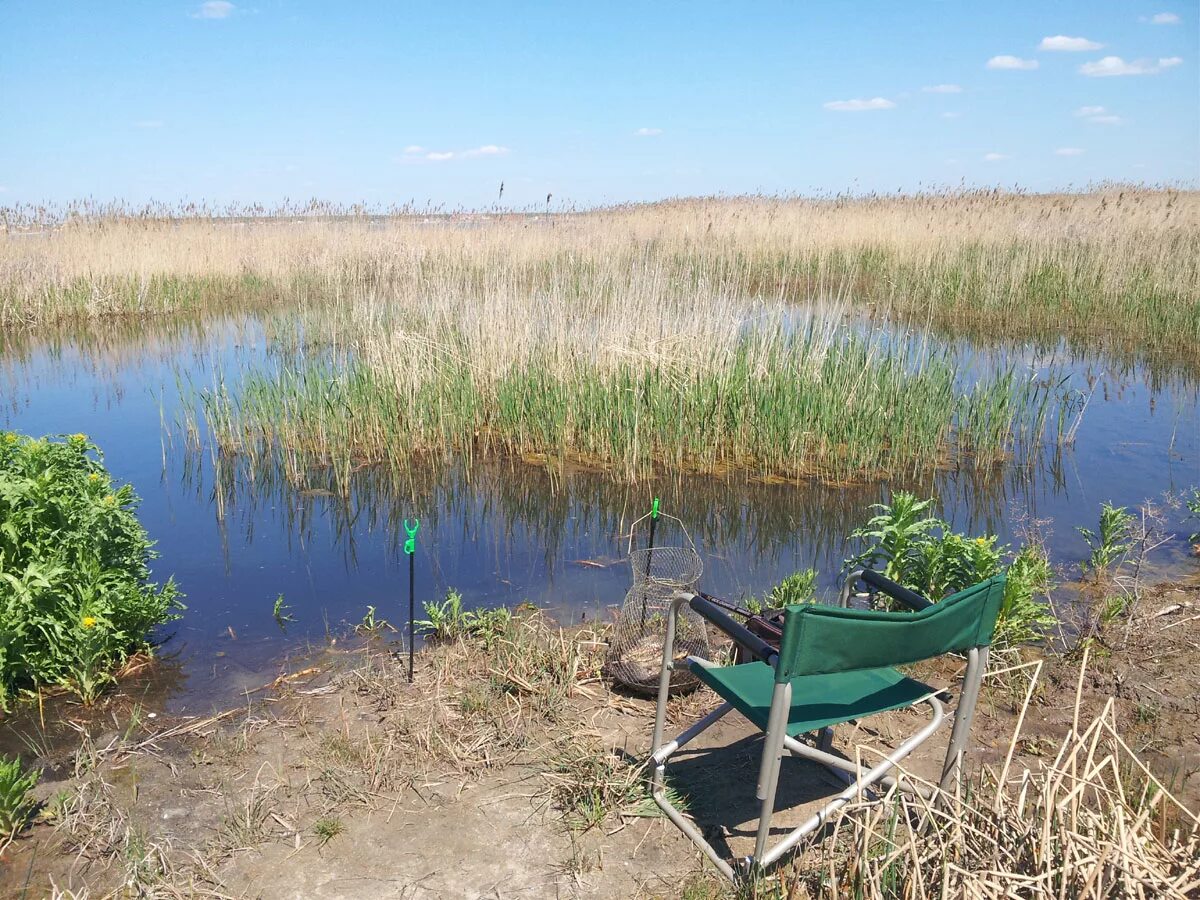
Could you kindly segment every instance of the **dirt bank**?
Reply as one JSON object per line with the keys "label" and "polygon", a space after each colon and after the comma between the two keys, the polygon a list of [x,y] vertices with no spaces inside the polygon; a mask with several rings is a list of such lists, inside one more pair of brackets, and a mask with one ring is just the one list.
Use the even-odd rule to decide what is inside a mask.
{"label": "dirt bank", "polygon": [[[108,715],[118,730],[85,741],[69,767],[50,774],[38,789],[44,813],[0,858],[0,897],[84,896],[385,897],[720,897],[724,889],[685,839],[648,802],[638,764],[649,746],[653,703],[614,692],[599,679],[604,630],[563,632],[534,611],[518,619],[507,635],[435,646],[420,655],[414,685],[380,642],[349,652],[330,650],[240,707],[210,718],[164,721],[113,698]],[[998,654],[995,670],[1031,664],[989,679],[976,723],[974,767],[995,770],[1007,758],[1018,716],[1025,715],[1010,767],[1017,772],[1045,767],[1075,722],[1089,722],[1108,707],[1127,742],[1147,760],[1171,793],[1196,810],[1200,798],[1200,579],[1158,587],[1146,596],[1131,627],[1116,623],[1091,642],[1081,680],[1081,653],[1044,658],[1032,692],[1029,678],[1040,656],[1031,651]],[[759,744],[742,721],[732,715],[704,736],[699,748],[726,748],[682,757],[671,783],[686,796],[690,814],[733,854],[747,853],[758,813],[753,794]],[[798,820],[839,787],[822,769],[790,762],[780,791],[781,827]],[[897,713],[838,734],[842,751],[888,743],[915,724],[915,714]],[[700,693],[672,702],[673,727],[681,728],[716,702]],[[916,776],[935,775],[945,746],[945,733],[907,765]],[[951,680],[952,666],[922,671],[931,682]],[[809,889],[795,880],[790,895]]]}

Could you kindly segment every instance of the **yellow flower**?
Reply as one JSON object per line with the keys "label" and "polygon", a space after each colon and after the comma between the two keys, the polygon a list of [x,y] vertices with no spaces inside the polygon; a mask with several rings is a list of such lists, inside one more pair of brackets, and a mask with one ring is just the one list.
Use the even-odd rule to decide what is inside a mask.
{"label": "yellow flower", "polygon": [[90,473],[88,477],[89,481],[94,483],[100,481],[100,476],[96,473]]}
{"label": "yellow flower", "polygon": [[89,629],[93,627],[97,624],[96,618],[91,616],[85,616],[82,620],[82,625],[85,629]]}
{"label": "yellow flower", "polygon": [[979,537],[975,539],[975,543],[982,546],[987,544],[987,539],[983,537]]}
{"label": "yellow flower", "polygon": [[73,442],[83,442],[87,440],[87,435],[82,433],[77,433],[70,435],[70,440]]}
{"label": "yellow flower", "polygon": [[116,498],[114,494],[107,494],[103,499],[104,503],[111,505],[115,503]]}

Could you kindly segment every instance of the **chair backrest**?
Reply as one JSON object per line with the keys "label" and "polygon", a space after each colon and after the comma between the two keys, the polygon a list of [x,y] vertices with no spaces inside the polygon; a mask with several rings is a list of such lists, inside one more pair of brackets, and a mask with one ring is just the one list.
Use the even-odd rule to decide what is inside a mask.
{"label": "chair backrest", "polygon": [[945,598],[918,613],[851,609],[818,605],[789,606],[786,611],[781,647],[776,670],[776,681],[782,682],[799,675],[827,674],[911,663],[953,652],[990,645],[1003,599],[1006,576],[999,575]]}

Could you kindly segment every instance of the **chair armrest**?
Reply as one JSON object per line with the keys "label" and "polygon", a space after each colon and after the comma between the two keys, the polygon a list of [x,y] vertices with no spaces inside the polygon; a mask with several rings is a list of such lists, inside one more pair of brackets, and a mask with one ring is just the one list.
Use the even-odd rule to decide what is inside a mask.
{"label": "chair armrest", "polygon": [[872,570],[866,569],[861,572],[858,577],[864,582],[872,586],[913,611],[918,612],[933,605],[931,601],[917,593]]}
{"label": "chair armrest", "polygon": [[689,601],[689,605],[694,611],[748,650],[751,654],[763,662],[773,666],[778,655],[778,651],[764,640],[742,625],[736,622],[723,611],[702,596],[694,594]]}

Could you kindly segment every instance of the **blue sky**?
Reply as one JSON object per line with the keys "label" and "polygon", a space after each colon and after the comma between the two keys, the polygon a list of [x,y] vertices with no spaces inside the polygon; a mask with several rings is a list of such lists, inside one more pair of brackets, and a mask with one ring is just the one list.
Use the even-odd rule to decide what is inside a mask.
{"label": "blue sky", "polygon": [[276,203],[284,198],[489,207],[505,182],[503,205],[594,204],[716,193],[905,190],[960,183],[1058,190],[1099,180],[1196,183],[1200,178],[1200,5],[1194,0],[1103,2],[941,2],[601,4],[332,2],[325,0],[90,2],[0,0],[0,204],[97,199]]}

